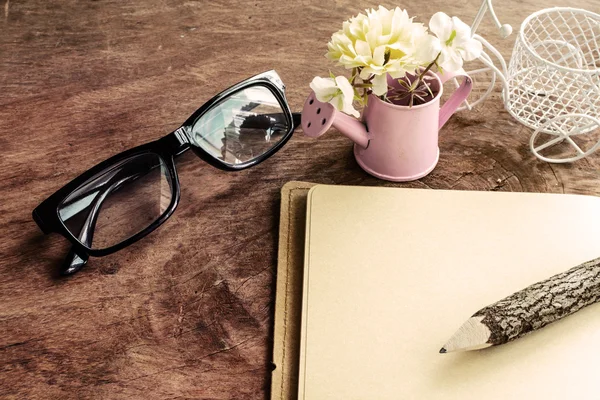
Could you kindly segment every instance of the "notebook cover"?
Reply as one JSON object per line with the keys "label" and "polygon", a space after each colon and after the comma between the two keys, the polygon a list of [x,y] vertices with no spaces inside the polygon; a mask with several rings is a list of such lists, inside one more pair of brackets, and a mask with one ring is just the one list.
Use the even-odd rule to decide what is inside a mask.
{"label": "notebook cover", "polygon": [[351,187],[317,185],[308,195],[307,228],[299,382],[299,399],[428,399],[600,399],[598,376],[600,369],[600,304],[595,304],[527,336],[507,344],[479,351],[439,354],[439,349],[463,322],[479,309],[529,285],[600,255],[600,198],[589,196]]}
{"label": "notebook cover", "polygon": [[297,398],[300,322],[301,324],[302,276],[304,253],[304,245],[306,206],[306,199],[309,189],[315,185],[314,183],[292,181],[285,184],[281,191],[280,224],[275,307],[273,357],[274,370],[272,371],[271,392],[271,400],[289,400]]}

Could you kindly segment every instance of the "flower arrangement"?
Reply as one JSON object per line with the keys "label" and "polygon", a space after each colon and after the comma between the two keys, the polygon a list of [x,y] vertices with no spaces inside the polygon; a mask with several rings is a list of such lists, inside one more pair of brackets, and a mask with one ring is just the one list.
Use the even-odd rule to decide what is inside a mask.
{"label": "flower arrangement", "polygon": [[[408,106],[424,103],[434,96],[428,82],[431,78],[427,73],[434,67],[439,71],[455,72],[462,68],[463,62],[475,59],[481,54],[482,46],[478,40],[473,40],[470,27],[456,17],[451,18],[443,12],[434,13],[429,22],[429,30],[422,24],[413,21],[406,11],[397,7],[391,10],[379,5],[378,9],[365,10],[366,14],[359,14],[344,22],[341,30],[333,34],[329,43],[326,57],[351,70],[350,80],[344,76],[334,76],[331,72],[329,78],[315,77],[310,85],[319,101],[331,103],[337,110],[356,117],[360,115],[354,107],[355,102],[366,106],[370,92],[389,103],[397,103],[403,99]],[[399,88],[390,92],[387,82],[387,74],[399,81]]]}

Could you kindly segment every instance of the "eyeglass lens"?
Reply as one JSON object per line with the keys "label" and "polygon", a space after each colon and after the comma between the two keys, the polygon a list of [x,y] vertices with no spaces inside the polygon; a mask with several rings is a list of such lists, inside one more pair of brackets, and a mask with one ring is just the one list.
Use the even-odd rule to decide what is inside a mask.
{"label": "eyeglass lens", "polygon": [[192,140],[200,147],[216,158],[230,165],[241,164],[252,160],[264,154],[272,148],[287,135],[290,129],[286,116],[278,100],[269,89],[263,86],[257,85],[240,90],[228,97],[206,112],[192,127]]}
{"label": "eyeglass lens", "polygon": [[97,174],[81,185],[62,201],[58,208],[59,217],[70,233],[86,247],[90,249],[106,249],[124,241],[145,229],[161,217],[168,207],[173,197],[173,186],[166,165],[159,155],[146,153],[127,158]]}

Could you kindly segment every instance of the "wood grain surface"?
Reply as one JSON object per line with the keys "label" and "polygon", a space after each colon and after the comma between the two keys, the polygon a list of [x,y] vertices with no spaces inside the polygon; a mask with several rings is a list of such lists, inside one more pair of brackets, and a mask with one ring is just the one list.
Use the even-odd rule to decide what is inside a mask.
{"label": "wood grain surface", "polygon": [[[105,0],[0,0],[0,293],[0,397],[4,399],[268,399],[279,200],[279,190],[287,180],[356,185],[393,185],[368,176],[354,162],[349,141],[334,131],[315,141],[298,132],[278,154],[255,168],[235,173],[215,170],[188,152],[177,163],[182,189],[179,209],[162,227],[135,245],[110,256],[91,259],[85,269],[68,280],[56,277],[56,271],[69,247],[59,235],[43,236],[29,215],[36,205],[75,176],[109,156],[169,133],[215,93],[256,73],[275,68],[286,84],[291,109],[300,111],[312,77],[336,70],[324,56],[328,39],[347,17],[380,3],[347,1],[279,1]],[[504,109],[497,93],[476,111],[457,113],[441,132],[439,166],[428,176],[404,187],[447,189],[578,193],[600,195],[599,153],[571,165],[551,165],[537,160],[526,147],[531,132],[511,118]],[[479,0],[408,0],[402,4],[382,1],[385,6],[401,5],[424,22],[438,9],[471,22],[479,5]],[[500,20],[516,27],[530,13],[544,7],[565,4],[557,0],[499,0],[495,6]],[[515,37],[501,41],[488,16],[478,30],[509,57]],[[568,5],[600,12],[598,0],[570,0]]]}

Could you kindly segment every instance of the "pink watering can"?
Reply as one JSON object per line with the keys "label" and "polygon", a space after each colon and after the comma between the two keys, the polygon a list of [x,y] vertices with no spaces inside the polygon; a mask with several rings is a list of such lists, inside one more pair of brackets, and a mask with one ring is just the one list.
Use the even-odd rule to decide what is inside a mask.
{"label": "pink watering can", "polygon": [[[435,96],[426,103],[410,107],[388,103],[371,94],[362,115],[362,122],[346,114],[336,110],[331,104],[319,102],[313,91],[308,97],[303,108],[301,122],[304,133],[312,137],[320,137],[332,126],[354,142],[354,155],[359,165],[368,173],[381,179],[392,181],[409,181],[418,179],[430,173],[436,165],[439,159],[438,132],[467,97],[472,89],[472,82],[469,76],[462,70],[456,73],[440,75],[430,72],[430,86]],[[463,76],[463,82],[440,109],[440,101],[443,91],[443,83],[452,78]],[[388,86],[398,88],[400,83],[388,76]]]}

